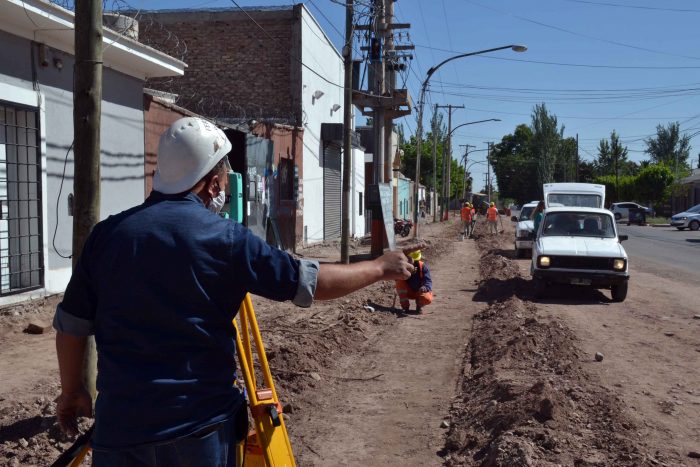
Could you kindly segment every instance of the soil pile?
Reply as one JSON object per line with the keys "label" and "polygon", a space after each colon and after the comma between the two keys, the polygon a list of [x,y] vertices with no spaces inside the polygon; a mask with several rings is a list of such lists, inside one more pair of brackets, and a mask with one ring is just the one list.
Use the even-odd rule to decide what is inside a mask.
{"label": "soil pile", "polygon": [[581,466],[625,466],[656,465],[662,461],[657,454],[653,454],[638,437],[636,424],[625,414],[624,405],[620,398],[595,381],[584,367],[594,357],[583,355],[576,348],[577,338],[560,320],[547,318],[539,313],[535,304],[520,298],[528,296],[527,282],[521,275],[518,268],[502,249],[512,238],[506,235],[489,235],[478,229],[476,233],[477,247],[483,252],[480,264],[481,281],[478,296],[490,303],[489,307],[475,316],[473,331],[465,361],[461,391],[452,408],[450,426],[443,453],[445,465],[516,466],[570,465]]}

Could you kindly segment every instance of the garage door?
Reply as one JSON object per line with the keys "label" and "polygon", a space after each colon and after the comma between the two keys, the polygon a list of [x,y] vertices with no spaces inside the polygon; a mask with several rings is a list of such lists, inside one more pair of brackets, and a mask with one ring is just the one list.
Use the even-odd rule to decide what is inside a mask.
{"label": "garage door", "polygon": [[335,144],[331,144],[325,147],[323,155],[323,181],[324,201],[323,205],[324,209],[324,239],[326,241],[339,239],[341,234],[341,147]]}

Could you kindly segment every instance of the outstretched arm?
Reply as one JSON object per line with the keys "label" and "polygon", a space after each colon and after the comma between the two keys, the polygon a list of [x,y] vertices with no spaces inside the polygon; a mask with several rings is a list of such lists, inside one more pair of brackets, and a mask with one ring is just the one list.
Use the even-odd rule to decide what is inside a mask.
{"label": "outstretched arm", "polygon": [[422,248],[420,245],[405,250],[389,252],[372,261],[365,261],[347,265],[343,264],[320,264],[314,300],[328,300],[341,297],[381,280],[400,280],[409,278],[415,268],[406,253]]}

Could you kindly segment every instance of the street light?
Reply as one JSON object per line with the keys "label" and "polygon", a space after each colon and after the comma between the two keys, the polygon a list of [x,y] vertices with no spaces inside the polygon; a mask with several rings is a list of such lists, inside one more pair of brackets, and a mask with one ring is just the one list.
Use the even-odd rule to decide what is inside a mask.
{"label": "street light", "polygon": [[[441,67],[449,62],[457,59],[501,50],[510,49],[516,52],[525,52],[528,48],[523,45],[509,45],[457,55],[444,60],[437,65],[428,70],[426,78],[422,84],[418,104],[418,119],[416,133],[416,171],[413,198],[415,199],[415,206],[418,207],[418,186],[420,182],[420,161],[421,153],[422,125],[424,102],[424,97],[428,83],[433,74]],[[418,236],[418,209],[414,209],[414,225],[415,227],[414,236]]]}
{"label": "street light", "polygon": [[[447,161],[444,157],[443,162],[447,162],[447,181],[446,190],[444,190],[446,197],[445,210],[447,218],[449,215],[449,210],[451,195],[451,179],[450,175],[451,167],[451,154],[447,154]],[[447,136],[448,143],[447,147],[450,153],[452,148],[451,141],[451,137],[455,130],[466,125],[476,124],[486,122],[499,122],[502,120],[495,118],[480,120],[461,124],[451,129]],[[463,186],[463,198],[465,193],[464,184]],[[434,172],[434,180],[436,175]],[[443,187],[445,183],[443,179]],[[463,183],[467,183],[465,179]],[[433,183],[436,184],[436,179]]]}
{"label": "street light", "polygon": [[[462,200],[464,201],[466,198],[466,185],[468,169],[467,166],[469,152],[467,151],[466,151],[463,157],[462,157],[464,164],[463,181],[463,185]],[[488,149],[478,149],[473,151],[472,152],[472,153],[476,152],[480,152]],[[467,144],[467,149],[468,149],[469,144],[468,146]]]}

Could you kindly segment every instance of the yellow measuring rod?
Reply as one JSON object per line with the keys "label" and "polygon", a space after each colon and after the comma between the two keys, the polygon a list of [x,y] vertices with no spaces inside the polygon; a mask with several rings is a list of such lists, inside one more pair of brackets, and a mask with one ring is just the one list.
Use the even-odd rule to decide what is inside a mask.
{"label": "yellow measuring rod", "polygon": [[[233,324],[236,330],[236,342],[242,376],[245,384],[248,402],[253,421],[254,429],[248,433],[247,439],[239,444],[237,459],[238,467],[295,467],[296,465],[283,417],[282,408],[275,389],[250,295],[246,294],[238,314],[240,325],[235,318]],[[258,388],[255,372],[255,363],[257,363],[265,385]],[[253,344],[256,352],[257,361],[253,358]]]}

